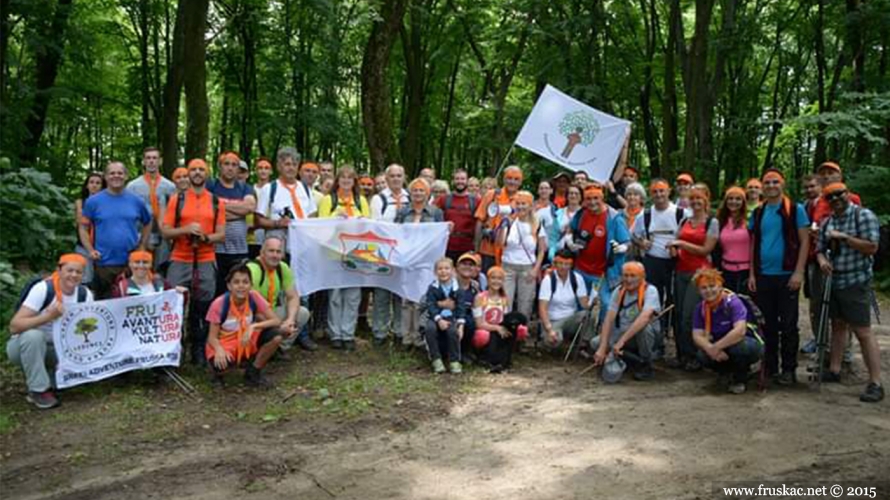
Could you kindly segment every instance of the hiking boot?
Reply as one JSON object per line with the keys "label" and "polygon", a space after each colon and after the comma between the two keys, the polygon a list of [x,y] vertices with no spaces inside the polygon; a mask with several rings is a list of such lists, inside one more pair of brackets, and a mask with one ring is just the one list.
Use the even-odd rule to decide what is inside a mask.
{"label": "hiking boot", "polygon": [[245,384],[251,387],[264,388],[272,387],[272,383],[264,377],[260,369],[256,368],[251,362],[246,369],[244,375]]}
{"label": "hiking boot", "polygon": [[683,370],[687,372],[696,372],[702,370],[702,364],[697,358],[692,358],[688,360],[683,364]]}
{"label": "hiking boot", "polygon": [[841,383],[841,374],[838,372],[833,372],[829,370],[826,370],[822,372],[821,378],[821,382],[826,383]]}
{"label": "hiking boot", "polygon": [[317,343],[312,340],[308,335],[304,336],[298,337],[297,342],[302,349],[306,351],[311,351],[309,352],[317,351],[319,347]]}
{"label": "hiking boot", "polygon": [[641,381],[648,381],[654,379],[654,372],[652,367],[649,363],[634,370],[632,375],[634,380]]}
{"label": "hiking boot", "polygon": [[746,392],[746,384],[739,382],[732,382],[728,387],[728,391],[729,393],[738,395]]}
{"label": "hiking boot", "polygon": [[449,369],[450,373],[455,374],[461,374],[462,372],[462,366],[460,362],[451,362],[449,365]]}
{"label": "hiking boot", "polygon": [[792,371],[785,371],[780,374],[776,379],[776,384],[783,386],[789,386],[793,385],[797,383],[796,373]]}
{"label": "hiking boot", "polygon": [[446,370],[445,366],[443,362],[440,358],[438,358],[432,361],[432,369],[435,374],[441,374],[446,372]]}
{"label": "hiking boot", "polygon": [[59,406],[60,402],[55,395],[52,390],[46,390],[48,391],[40,392],[30,391],[26,397],[27,400],[39,409],[44,410],[53,408]]}
{"label": "hiking boot", "polygon": [[331,348],[337,350],[343,350],[345,346],[344,347],[344,342],[341,340],[332,340],[331,343]]}
{"label": "hiking boot", "polygon": [[812,354],[816,353],[818,345],[815,338],[811,339],[804,345],[800,348],[800,352],[804,354]]}
{"label": "hiking boot", "polygon": [[352,352],[356,350],[356,345],[354,340],[345,340],[347,341],[343,341],[345,351]]}
{"label": "hiking boot", "polygon": [[884,390],[882,386],[872,382],[867,385],[867,386],[863,393],[859,397],[860,401],[864,402],[875,403],[883,400],[884,396]]}
{"label": "hiking boot", "polygon": [[218,373],[214,373],[211,377],[211,386],[213,389],[220,390],[225,389],[226,385],[223,375]]}

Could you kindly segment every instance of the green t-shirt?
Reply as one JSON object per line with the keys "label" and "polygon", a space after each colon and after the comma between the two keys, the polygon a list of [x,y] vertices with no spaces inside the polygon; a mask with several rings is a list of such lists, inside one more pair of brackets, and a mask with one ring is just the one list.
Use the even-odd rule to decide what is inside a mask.
{"label": "green t-shirt", "polygon": [[[270,284],[274,282],[274,289],[275,293],[274,302],[269,304],[274,308],[284,305],[284,292],[289,289],[293,289],[294,285],[293,273],[285,262],[280,263],[280,271],[281,280],[279,280],[279,274],[276,270],[272,275],[271,280],[266,276],[264,271],[259,263],[254,261],[247,264],[251,274],[252,284],[252,288],[263,296],[268,302]],[[283,287],[281,282],[283,280]]]}

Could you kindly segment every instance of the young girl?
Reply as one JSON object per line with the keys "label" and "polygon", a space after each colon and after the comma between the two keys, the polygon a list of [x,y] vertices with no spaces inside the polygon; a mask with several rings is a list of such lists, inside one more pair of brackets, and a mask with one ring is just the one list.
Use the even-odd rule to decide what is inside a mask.
{"label": "young girl", "polygon": [[[350,165],[343,165],[337,172],[335,181],[328,194],[323,197],[319,205],[318,218],[370,218],[370,209],[366,198],[360,195],[356,172]],[[355,333],[361,299],[361,287],[333,289],[329,291],[328,314],[328,326],[331,344],[334,349],[351,351],[355,350]]]}
{"label": "young girl", "polygon": [[466,322],[465,318],[458,316],[458,308],[460,287],[457,280],[454,276],[454,267],[450,258],[444,257],[436,261],[435,270],[437,280],[429,286],[425,297],[428,318],[424,331],[426,343],[434,373],[439,374],[444,373],[446,369],[441,355],[442,346],[445,346],[449,363],[448,368],[451,373],[458,374],[462,372],[460,344]]}
{"label": "young girl", "polygon": [[213,383],[219,386],[224,385],[222,375],[229,368],[247,362],[247,367],[244,376],[247,385],[258,387],[271,385],[262,375],[261,371],[278,348],[283,338],[277,327],[281,322],[260,294],[252,289],[250,269],[243,262],[231,268],[226,278],[228,291],[213,301],[206,315],[206,320],[210,326],[205,355],[214,372]]}
{"label": "young girl", "polygon": [[487,272],[488,282],[488,290],[479,293],[474,300],[473,309],[473,315],[476,328],[473,345],[479,351],[479,359],[489,365],[491,373],[499,373],[512,366],[512,353],[517,340],[525,340],[516,338],[523,332],[527,337],[527,318],[520,313],[511,313],[508,299],[503,287],[506,272],[500,266],[494,266]]}
{"label": "young girl", "polygon": [[747,220],[747,206],[746,193],[742,188],[735,186],[728,189],[718,210],[718,218],[720,229],[718,242],[720,250],[721,262],[714,262],[715,266],[722,269],[726,288],[736,293],[747,293],[747,283],[750,267],[750,252],[751,240]]}
{"label": "young girl", "polygon": [[[111,291],[112,298],[119,298],[163,291],[172,288],[162,277],[152,272],[153,258],[152,252],[137,250],[130,253],[128,261],[128,271],[119,275]],[[185,293],[187,289],[183,287],[175,287],[181,293]]]}

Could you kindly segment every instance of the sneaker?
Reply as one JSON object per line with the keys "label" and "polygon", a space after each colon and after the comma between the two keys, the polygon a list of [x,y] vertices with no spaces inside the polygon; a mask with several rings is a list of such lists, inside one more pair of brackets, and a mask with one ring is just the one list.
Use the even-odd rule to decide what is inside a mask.
{"label": "sneaker", "polygon": [[800,348],[800,352],[804,354],[814,354],[817,350],[818,345],[815,339],[811,339],[804,345]]}
{"label": "sneaker", "polygon": [[875,403],[883,400],[884,396],[884,390],[882,386],[872,382],[873,383],[869,383],[864,391],[860,396],[860,401],[864,402]]}
{"label": "sneaker", "polygon": [[355,351],[356,347],[355,341],[351,340],[347,340],[343,342],[345,350],[350,352]]}
{"label": "sneaker", "polygon": [[826,370],[822,372],[821,378],[821,382],[826,383],[841,383],[841,374],[839,373],[833,372],[829,370]]}
{"label": "sneaker", "polygon": [[53,408],[59,406],[60,402],[51,389],[43,392],[38,392],[30,391],[26,397],[29,402],[39,409],[44,410]]}
{"label": "sneaker", "polygon": [[441,374],[446,372],[446,369],[444,364],[442,360],[438,358],[432,361],[432,369],[435,374]]}
{"label": "sneaker", "polygon": [[317,351],[319,347],[317,343],[315,342],[308,336],[298,337],[297,342],[302,349],[306,351]]}
{"label": "sneaker", "polygon": [[633,371],[633,375],[634,380],[641,381],[648,381],[654,379],[654,372],[651,365],[646,365],[642,366]]}
{"label": "sneaker", "polygon": [[776,379],[776,384],[783,386],[789,386],[793,385],[797,383],[796,373],[791,371],[787,371],[781,373]]}
{"label": "sneaker", "polygon": [[460,362],[451,362],[449,365],[449,369],[450,373],[455,374],[461,374],[462,372],[462,366]]}
{"label": "sneaker", "polygon": [[746,392],[746,384],[742,383],[731,383],[728,387],[728,392],[732,394],[742,394]]}
{"label": "sneaker", "polygon": [[339,350],[343,350],[345,346],[343,341],[341,340],[333,340],[332,339],[331,344],[332,349]]}

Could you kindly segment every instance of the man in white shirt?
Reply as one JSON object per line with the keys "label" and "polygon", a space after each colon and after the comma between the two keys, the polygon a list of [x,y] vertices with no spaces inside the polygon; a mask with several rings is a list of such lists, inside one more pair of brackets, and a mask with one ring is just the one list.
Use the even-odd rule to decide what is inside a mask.
{"label": "man in white shirt", "polygon": [[[372,219],[389,222],[393,222],[398,212],[410,203],[408,191],[404,189],[405,173],[403,166],[396,164],[390,164],[385,171],[387,187],[382,191],[373,197],[370,208]],[[401,344],[399,337],[401,333],[401,298],[382,288],[376,288],[374,292],[372,318],[372,327],[374,338],[374,344],[378,346],[384,345],[390,330],[397,339],[397,343]]]}
{"label": "man in white shirt", "polygon": [[266,235],[277,235],[287,243],[287,229],[292,220],[308,218],[314,216],[317,211],[317,206],[311,192],[311,187],[304,185],[297,177],[301,156],[294,147],[283,147],[277,153],[276,164],[279,176],[277,180],[266,185],[257,194],[256,216],[259,226],[266,230]]}
{"label": "man in white shirt", "polygon": [[[641,249],[643,254],[643,262],[646,272],[646,281],[657,289],[661,304],[672,303],[671,291],[674,273],[674,261],[671,257],[667,245],[675,239],[680,223],[688,214],[682,209],[670,201],[670,186],[665,179],[657,178],[652,180],[649,188],[653,203],[651,207],[644,209],[642,217],[637,217],[631,231],[633,244]],[[664,353],[664,342],[663,337],[669,325],[669,318],[663,318],[661,328],[655,342],[656,358]]]}
{"label": "man in white shirt", "polygon": [[58,262],[58,268],[51,278],[33,283],[11,321],[9,327],[11,337],[7,344],[7,356],[12,363],[20,366],[24,372],[28,389],[27,400],[40,409],[47,409],[58,406],[59,402],[53,390],[53,383],[46,365],[47,359],[56,360],[53,344],[53,325],[64,313],[64,305],[82,302],[91,302],[93,298],[92,293],[82,285],[83,272],[87,262],[83,256],[74,253],[61,256]]}
{"label": "man in white shirt", "polygon": [[[590,305],[590,301],[596,298],[596,290],[588,291],[583,278],[579,273],[573,270],[574,259],[571,251],[563,249],[554,256],[554,265],[555,271],[548,272],[541,282],[539,293],[538,312],[541,324],[542,340],[545,347],[551,350],[555,350],[559,348],[567,337],[571,337],[583,323],[585,314]],[[594,325],[591,320],[587,325],[588,329]]]}

